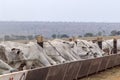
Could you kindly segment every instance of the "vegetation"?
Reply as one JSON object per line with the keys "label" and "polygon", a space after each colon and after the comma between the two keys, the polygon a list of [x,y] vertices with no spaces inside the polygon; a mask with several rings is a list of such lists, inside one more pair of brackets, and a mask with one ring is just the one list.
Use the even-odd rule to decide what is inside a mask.
{"label": "vegetation", "polygon": [[120,31],[114,30],[112,30],[110,35],[113,36],[120,35]]}
{"label": "vegetation", "polygon": [[87,33],[83,36],[86,37],[93,37],[95,35],[92,33]]}
{"label": "vegetation", "polygon": [[62,34],[61,36],[60,34],[60,38],[68,38],[70,37],[66,34]]}
{"label": "vegetation", "polygon": [[53,33],[52,38],[57,38],[57,36],[58,35],[54,34]]}
{"label": "vegetation", "polygon": [[70,37],[66,34],[54,34],[50,37],[55,38],[68,38]]}
{"label": "vegetation", "polygon": [[[32,36],[34,35],[25,35],[27,36],[23,35],[5,35],[4,38],[4,40],[8,40],[6,41],[11,40],[31,40],[36,39],[34,38],[38,35]],[[106,36],[106,32],[103,30],[104,31],[100,31],[97,33],[93,33],[89,32],[84,34],[85,35],[78,35],[78,37],[91,37],[102,36]],[[67,34],[52,34],[51,37],[54,38],[67,38],[72,37]],[[120,35],[120,31],[114,30],[112,30],[109,35],[110,36],[119,36]],[[2,40],[1,37],[0,40]]]}
{"label": "vegetation", "polygon": [[31,35],[25,35],[27,36],[19,35],[5,35],[4,38],[4,40],[8,41],[9,40],[28,40],[26,39],[30,40],[34,40],[32,39],[36,38]]}

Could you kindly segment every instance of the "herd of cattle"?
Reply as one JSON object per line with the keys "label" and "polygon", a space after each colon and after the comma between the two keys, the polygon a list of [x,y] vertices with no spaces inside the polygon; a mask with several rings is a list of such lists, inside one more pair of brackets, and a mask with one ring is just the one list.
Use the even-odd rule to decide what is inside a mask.
{"label": "herd of cattle", "polygon": [[[101,57],[112,54],[112,51],[114,47],[113,43],[113,39],[109,40],[106,40],[102,41],[102,49],[98,46],[98,42],[96,40],[96,42],[84,40],[78,39],[74,40],[70,40],[54,39],[55,40],[50,40],[43,42],[43,46],[40,45],[36,42],[30,42],[26,44],[22,43],[15,42],[9,41],[5,41],[0,43],[0,74],[10,73],[11,72],[23,70],[27,69],[31,69],[39,67],[49,66],[59,64],[68,62],[73,61],[81,60],[85,59],[89,59],[94,58]],[[117,50],[119,50],[120,48],[120,41],[118,38],[117,40]]]}

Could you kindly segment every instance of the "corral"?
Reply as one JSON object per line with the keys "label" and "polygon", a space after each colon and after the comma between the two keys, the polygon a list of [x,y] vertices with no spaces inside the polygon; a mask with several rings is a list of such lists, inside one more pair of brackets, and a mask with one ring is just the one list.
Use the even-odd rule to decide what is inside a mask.
{"label": "corral", "polygon": [[0,80],[9,80],[7,79],[12,80],[79,80],[81,78],[86,77],[93,74],[98,73],[107,69],[114,68],[112,67],[119,66],[120,64],[120,56],[119,51],[118,53],[116,49],[117,43],[114,41],[112,54],[103,56],[101,57],[97,57],[88,59],[84,59],[75,61],[71,61],[59,64],[46,67],[34,68],[36,69],[29,70],[31,69],[22,71],[19,72],[15,72],[10,74],[5,74],[0,76]]}

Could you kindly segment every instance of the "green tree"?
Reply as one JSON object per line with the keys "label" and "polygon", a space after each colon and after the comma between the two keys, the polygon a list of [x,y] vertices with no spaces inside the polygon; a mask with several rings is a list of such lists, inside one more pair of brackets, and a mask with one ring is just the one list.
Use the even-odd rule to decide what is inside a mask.
{"label": "green tree", "polygon": [[87,33],[83,36],[86,37],[93,37],[95,35],[92,33]]}
{"label": "green tree", "polygon": [[80,37],[82,37],[82,35],[77,36]]}
{"label": "green tree", "polygon": [[35,38],[31,35],[29,35],[27,36],[29,40],[31,40]]}
{"label": "green tree", "polygon": [[70,37],[66,34],[63,34],[59,37],[62,38],[68,38]]}
{"label": "green tree", "polygon": [[120,31],[117,31],[117,35],[120,35]]}
{"label": "green tree", "polygon": [[110,35],[112,36],[116,36],[118,34],[117,31],[118,30],[112,30]]}
{"label": "green tree", "polygon": [[52,38],[57,38],[57,36],[58,35],[54,34],[53,33]]}

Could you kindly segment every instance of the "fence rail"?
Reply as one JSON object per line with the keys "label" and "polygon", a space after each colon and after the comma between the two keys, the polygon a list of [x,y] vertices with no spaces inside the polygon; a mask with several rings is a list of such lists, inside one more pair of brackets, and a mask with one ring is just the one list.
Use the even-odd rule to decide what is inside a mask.
{"label": "fence rail", "polygon": [[120,54],[113,54],[113,55],[97,58],[93,59],[83,60],[71,62],[66,63],[52,66],[41,68],[34,69],[32,70],[28,70],[20,72],[17,72],[9,74],[2,75],[0,76],[0,80],[76,80],[80,78],[85,77],[89,75],[94,74],[107,69],[110,68],[120,65]]}

